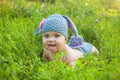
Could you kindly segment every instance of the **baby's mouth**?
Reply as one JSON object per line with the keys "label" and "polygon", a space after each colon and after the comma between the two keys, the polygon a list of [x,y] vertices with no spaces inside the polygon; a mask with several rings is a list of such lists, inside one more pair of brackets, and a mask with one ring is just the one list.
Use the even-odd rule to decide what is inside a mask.
{"label": "baby's mouth", "polygon": [[48,44],[48,48],[51,50],[56,49],[56,45],[54,44]]}

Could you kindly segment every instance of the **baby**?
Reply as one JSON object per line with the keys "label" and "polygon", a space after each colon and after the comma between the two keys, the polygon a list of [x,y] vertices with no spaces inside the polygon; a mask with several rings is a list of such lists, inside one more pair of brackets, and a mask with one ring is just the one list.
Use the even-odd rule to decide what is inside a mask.
{"label": "baby", "polygon": [[[38,28],[35,33],[36,36],[39,32],[42,32],[42,37],[43,41],[44,49],[43,55],[47,61],[49,61],[53,59],[55,55],[63,51],[63,52],[67,53],[63,56],[62,61],[69,65],[73,65],[71,66],[75,67],[75,61],[78,59],[83,57],[85,53],[86,55],[88,52],[93,53],[94,53],[94,52],[99,54],[98,50],[91,44],[86,42],[85,43],[82,37],[78,35],[78,31],[77,31],[76,27],[72,21],[69,17],[58,14],[54,14],[52,15],[47,18],[42,20],[39,27]],[[68,45],[67,46],[66,42],[68,38],[68,27],[74,34],[71,38]]]}

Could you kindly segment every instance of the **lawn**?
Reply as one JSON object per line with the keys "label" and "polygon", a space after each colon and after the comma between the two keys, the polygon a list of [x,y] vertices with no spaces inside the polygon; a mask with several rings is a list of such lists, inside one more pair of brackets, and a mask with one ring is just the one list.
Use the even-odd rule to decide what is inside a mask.
{"label": "lawn", "polygon": [[[0,80],[119,80],[120,78],[120,23],[120,7],[118,6],[116,7],[106,4],[109,3],[104,0],[56,0],[53,3],[54,0],[44,2],[44,3],[39,0],[1,0],[0,3]],[[83,37],[86,42],[89,42],[93,44],[97,47],[100,52],[99,56],[92,54],[85,55],[85,57],[80,59],[76,62],[76,66],[74,69],[70,66],[68,66],[63,63],[58,59],[56,58],[55,60],[48,62],[44,61],[43,57],[42,56],[43,49],[42,40],[42,35],[35,36],[34,33],[39,24],[42,19],[54,13],[58,13],[60,14],[69,16],[72,19],[76,26],[78,30],[80,35]],[[120,2],[117,2],[116,5],[120,4]],[[71,33],[69,30],[69,35],[71,35]]]}

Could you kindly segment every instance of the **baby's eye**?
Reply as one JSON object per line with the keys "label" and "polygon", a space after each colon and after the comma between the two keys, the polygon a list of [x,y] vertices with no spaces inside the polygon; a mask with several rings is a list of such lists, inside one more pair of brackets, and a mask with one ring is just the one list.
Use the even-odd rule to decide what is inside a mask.
{"label": "baby's eye", "polygon": [[49,35],[45,35],[42,37],[47,38],[49,37]]}
{"label": "baby's eye", "polygon": [[55,35],[56,38],[59,38],[61,36],[59,35]]}

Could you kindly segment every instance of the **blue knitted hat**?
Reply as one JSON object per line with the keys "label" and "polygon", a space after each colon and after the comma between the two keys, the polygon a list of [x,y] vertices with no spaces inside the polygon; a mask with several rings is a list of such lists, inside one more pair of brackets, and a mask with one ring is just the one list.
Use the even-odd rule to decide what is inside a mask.
{"label": "blue knitted hat", "polygon": [[42,32],[42,34],[49,31],[53,31],[58,32],[64,35],[67,40],[68,38],[68,28],[74,33],[74,37],[73,35],[70,40],[68,45],[73,48],[80,48],[80,47],[83,43],[84,41],[82,37],[78,35],[78,32],[75,25],[72,21],[68,16],[64,16],[59,14],[54,14],[48,17],[49,18],[44,19],[41,21],[39,26],[35,32],[35,36],[36,35],[41,32]]}
{"label": "blue knitted hat", "polygon": [[42,34],[49,31],[53,31],[63,34],[65,37],[66,39],[68,36],[68,25],[66,21],[62,16],[58,14],[53,14],[55,15],[52,15],[47,18],[45,23],[42,28]]}
{"label": "blue knitted hat", "polygon": [[39,33],[40,32],[42,32],[42,34],[49,31],[53,31],[58,32],[64,35],[67,40],[68,36],[68,26],[75,35],[76,37],[78,34],[76,27],[70,18],[66,16],[63,16],[59,14],[54,14],[52,15],[47,18],[42,20],[38,28],[35,33],[35,35]]}

